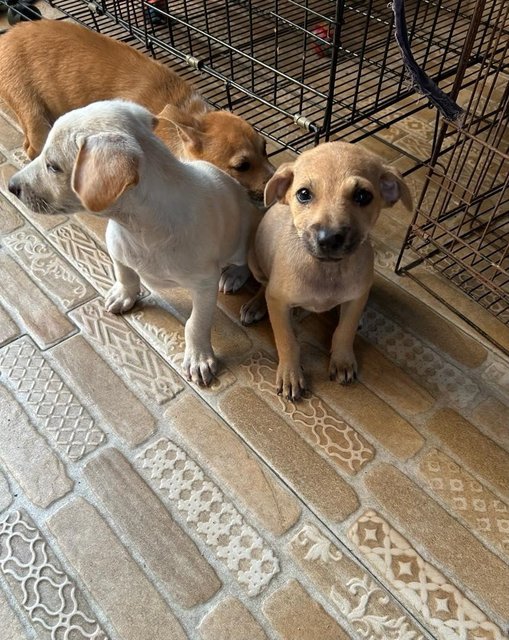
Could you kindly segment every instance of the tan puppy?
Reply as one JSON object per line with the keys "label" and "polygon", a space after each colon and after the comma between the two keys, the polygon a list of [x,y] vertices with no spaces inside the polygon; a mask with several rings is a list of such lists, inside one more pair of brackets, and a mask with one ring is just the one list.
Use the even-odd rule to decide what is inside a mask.
{"label": "tan puppy", "polygon": [[193,305],[191,315],[185,326],[185,352],[183,368],[187,377],[197,383],[209,384],[216,371],[216,361],[211,344],[211,331],[221,270],[226,264],[245,265],[248,243],[260,214],[238,182],[208,162],[182,162],[173,155],[152,132],[157,120],[149,111],[131,102],[115,100],[94,103],[61,116],[54,125],[39,156],[11,178],[8,189],[32,210],[46,214],[71,214],[84,207],[87,211],[108,219],[106,243],[114,265],[116,281],[106,298],[105,309],[113,313],[123,313],[134,305],[140,289],[140,278],[151,288],[161,291],[178,285],[190,289]]}
{"label": "tan puppy", "polygon": [[60,115],[95,101],[121,98],[141,104],[160,117],[156,131],[174,154],[183,159],[197,159],[211,162],[238,180],[254,199],[263,200],[263,187],[274,171],[268,160],[263,139],[244,119],[225,111],[212,111],[195,89],[171,70],[125,44],[72,23],[52,20],[19,23],[0,38],[0,95],[17,116],[25,134],[24,149],[31,160],[41,152],[51,126]]}
{"label": "tan puppy", "polygon": [[412,209],[412,199],[409,189],[397,171],[385,165],[376,155],[348,143],[334,142],[324,144],[305,152],[293,163],[283,164],[267,184],[265,192],[266,205],[279,201],[268,210],[259,226],[249,257],[249,266],[262,287],[258,294],[240,310],[242,323],[249,324],[264,316],[267,305],[278,351],[277,390],[291,400],[299,399],[306,386],[300,363],[300,349],[292,327],[292,308],[299,307],[316,312],[324,312],[341,304],[341,317],[333,336],[329,371],[330,377],[344,383],[352,382],[356,377],[357,367],[353,349],[353,340],[372,284],[374,271],[373,251],[368,235],[376,221],[382,208],[391,206],[401,199],[407,209]]}

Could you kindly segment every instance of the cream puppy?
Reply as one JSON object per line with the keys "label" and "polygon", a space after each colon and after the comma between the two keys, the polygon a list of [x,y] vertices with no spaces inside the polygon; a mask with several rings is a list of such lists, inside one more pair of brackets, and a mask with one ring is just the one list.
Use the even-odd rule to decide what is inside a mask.
{"label": "cream puppy", "polygon": [[185,376],[194,382],[209,385],[216,372],[216,361],[211,344],[211,331],[221,271],[227,264],[241,265],[245,263],[249,238],[260,215],[238,182],[216,167],[204,161],[184,162],[177,159],[153,133],[157,120],[148,110],[134,103],[116,100],[99,102],[70,112],[59,118],[50,132],[40,155],[10,179],[9,190],[34,211],[47,214],[72,213],[82,209],[109,219],[106,236],[107,247],[114,264],[116,281],[106,298],[105,308],[112,313],[123,313],[133,307],[140,289],[140,277],[150,288],[161,290],[178,285],[190,290],[193,304],[191,315],[185,326],[186,345],[183,366]]}

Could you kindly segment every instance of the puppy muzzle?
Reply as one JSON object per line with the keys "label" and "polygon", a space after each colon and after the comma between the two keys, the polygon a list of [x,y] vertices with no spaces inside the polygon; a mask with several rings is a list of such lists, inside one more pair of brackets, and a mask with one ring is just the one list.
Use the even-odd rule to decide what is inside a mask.
{"label": "puppy muzzle", "polygon": [[361,239],[358,233],[351,227],[342,227],[338,229],[332,229],[320,226],[309,230],[304,233],[303,238],[307,250],[312,256],[321,261],[338,261],[355,251],[360,243]]}

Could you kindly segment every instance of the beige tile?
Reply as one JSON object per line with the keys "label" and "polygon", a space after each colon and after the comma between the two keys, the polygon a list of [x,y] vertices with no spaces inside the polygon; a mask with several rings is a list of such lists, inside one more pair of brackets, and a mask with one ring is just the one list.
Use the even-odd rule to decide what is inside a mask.
{"label": "beige tile", "polygon": [[369,297],[394,320],[413,331],[421,338],[432,344],[443,353],[448,354],[458,362],[468,367],[475,368],[479,366],[486,360],[487,351],[479,342],[456,328],[453,324],[436,313],[430,307],[383,277],[377,276]]}
{"label": "beige tile", "polygon": [[17,264],[8,256],[0,250],[0,270],[2,274],[2,286],[0,290],[0,296],[3,300],[6,307],[15,317],[19,317],[27,328],[30,334],[41,348],[46,348],[75,332],[76,328],[42,292]]}
{"label": "beige tile", "polygon": [[389,522],[371,510],[364,513],[354,524],[349,533],[349,537],[357,547],[365,561],[379,574],[390,589],[415,613],[422,619],[438,638],[445,640],[452,638],[479,638],[503,640],[504,636],[502,630],[488,618],[486,614],[471,601],[442,573],[422,556],[416,550]]}
{"label": "beige tile", "polygon": [[509,506],[498,498],[490,491],[441,451],[434,449],[421,460],[420,467],[421,474],[428,482],[431,492],[437,494],[447,504],[451,511],[464,520],[477,536],[494,544],[509,555]]}
{"label": "beige tile", "polygon": [[58,215],[46,215],[32,212],[24,206],[21,202],[8,192],[7,187],[9,180],[19,169],[11,164],[4,164],[0,166],[0,189],[22,214],[26,218],[35,225],[38,229],[43,230],[50,229],[63,222],[68,218],[66,216]]}
{"label": "beige tile", "polygon": [[78,460],[99,446],[105,439],[105,434],[95,423],[94,419],[44,357],[28,338],[24,337],[0,351],[0,372],[8,382],[18,401],[32,417],[36,425],[53,444],[60,454],[72,461]]}
{"label": "beige tile", "polygon": [[62,259],[40,234],[29,228],[24,228],[5,237],[2,241],[11,253],[43,290],[57,299],[65,309],[70,309],[85,301],[97,295],[92,286],[82,279],[66,261]]}
{"label": "beige tile", "polygon": [[237,580],[250,596],[255,596],[262,592],[279,571],[279,561],[270,547],[259,534],[242,516],[232,502],[227,499],[218,485],[206,476],[201,468],[178,446],[167,438],[163,438],[146,449],[138,457],[138,464],[149,483],[162,497],[169,508],[178,510],[189,526],[227,567]]}
{"label": "beige tile", "polygon": [[306,521],[288,544],[289,553],[327,601],[351,624],[361,637],[368,637],[372,640],[387,640],[407,637],[416,640],[424,640],[419,629],[394,598],[390,597],[377,581],[370,574],[348,557],[321,532],[316,525]]}
{"label": "beige tile", "polygon": [[209,600],[222,585],[212,568],[202,556],[194,543],[172,518],[167,510],[150,488],[117,449],[107,449],[85,465],[84,475],[92,489],[114,521],[127,535],[129,546],[133,545],[139,552],[147,566],[154,574],[163,586],[181,606],[188,608]]}
{"label": "beige tile", "polygon": [[509,407],[492,396],[476,406],[472,414],[474,421],[483,426],[491,436],[504,448],[509,449]]}
{"label": "beige tile", "polygon": [[[462,369],[451,362],[439,351],[431,348],[422,340],[408,331],[405,326],[401,326],[393,321],[391,315],[382,313],[376,308],[369,304],[363,316],[362,325],[359,331],[360,335],[378,348],[397,365],[404,370],[435,397],[440,396],[461,407],[465,406],[471,403],[473,397],[481,391],[476,376],[468,377]],[[364,374],[364,367],[361,371],[361,379]]]}
{"label": "beige tile", "polygon": [[361,431],[368,434],[398,458],[404,460],[414,455],[424,445],[424,439],[414,427],[361,382],[347,386],[328,380],[324,374],[327,370],[328,362],[328,356],[309,347],[306,351],[304,362],[305,370],[312,375],[312,387],[315,393],[326,401],[339,415],[343,416],[353,424],[358,426]]}
{"label": "beige tile", "polygon": [[305,443],[295,431],[248,388],[242,387],[229,392],[219,400],[219,407],[228,422],[237,432],[300,496],[303,500],[332,521],[342,521],[359,506],[356,493],[312,447]]}
{"label": "beige tile", "polygon": [[24,220],[12,203],[0,194],[0,235],[10,233],[24,224]]}
{"label": "beige tile", "polygon": [[107,425],[132,448],[145,440],[156,430],[156,420],[148,410],[98,354],[92,348],[82,336],[76,336],[54,347],[51,352],[66,375],[72,382],[74,388],[78,390],[82,398],[100,414]]}
{"label": "beige tile", "polygon": [[98,605],[102,610],[123,640],[139,640],[148,636],[153,640],[185,640],[186,636],[179,623],[155,588],[132,558],[97,510],[82,498],[76,498],[49,518],[47,523],[66,559],[73,567]]}
{"label": "beige tile", "polygon": [[186,447],[199,462],[208,466],[213,473],[250,515],[257,519],[260,524],[276,535],[281,535],[294,524],[299,517],[301,510],[299,504],[281,485],[270,470],[256,459],[233,431],[225,425],[201,402],[193,396],[184,396],[171,403],[164,416],[171,421],[172,426],[184,439]]}
{"label": "beige tile", "polygon": [[7,480],[3,473],[0,470],[0,512],[4,511],[10,505],[12,501],[12,497]]}
{"label": "beige tile", "polygon": [[66,573],[51,547],[28,514],[22,511],[12,511],[0,525],[0,545],[3,550],[0,559],[0,566],[15,598],[34,628],[38,640],[53,640],[58,637],[85,637],[100,640],[107,640],[106,634],[102,630],[83,595]]}
{"label": "beige tile", "polygon": [[463,465],[475,473],[478,479],[483,479],[489,482],[505,496],[509,496],[509,453],[503,450],[491,440],[483,435],[467,420],[451,409],[443,409],[435,414],[428,423],[427,428],[439,438],[441,442],[461,460]]}
{"label": "beige tile", "polygon": [[7,119],[0,115],[0,140],[3,147],[8,150],[11,150],[16,148],[22,146],[24,137],[20,130],[12,125]]}
{"label": "beige tile", "polygon": [[250,612],[238,599],[229,596],[224,599],[209,612],[203,619],[198,627],[201,640],[233,640],[233,638],[243,638],[247,640],[266,640],[267,636]]}
{"label": "beige tile", "polygon": [[406,476],[391,465],[381,464],[369,471],[364,480],[369,490],[405,535],[425,549],[438,565],[453,573],[462,584],[476,594],[477,599],[484,602],[503,618],[509,618],[509,572],[505,563],[487,549],[470,532],[419,488]]}
{"label": "beige tile", "polygon": [[123,372],[131,383],[149,400],[161,405],[172,399],[183,389],[184,383],[177,375],[126,323],[123,318],[105,312],[102,301],[98,300],[87,304],[74,311],[70,315],[81,328],[83,332],[101,352],[105,354],[107,360],[111,360],[115,367],[121,367]]}
{"label": "beige tile", "polygon": [[101,244],[105,245],[105,235],[108,222],[108,219],[100,215],[95,215],[84,212],[75,215],[73,219],[75,221],[93,235],[99,242]]}
{"label": "beige tile", "polygon": [[277,364],[262,352],[257,352],[242,364],[242,368],[247,383],[279,414],[285,416],[297,433],[332,464],[352,475],[356,473],[374,457],[374,449],[368,441],[339,416],[324,402],[318,397],[313,395],[303,398],[297,403],[290,402],[277,394],[275,385]]}
{"label": "beige tile", "polygon": [[107,293],[114,283],[115,279],[113,267],[110,257],[90,234],[74,222],[70,222],[56,228],[48,234],[49,238],[83,276],[103,295]]}
{"label": "beige tile", "polygon": [[297,580],[290,580],[265,600],[262,607],[263,613],[283,640],[323,640],[348,640],[348,636],[332,617],[328,615],[321,605],[312,598]]}
{"label": "beige tile", "polygon": [[7,600],[6,595],[0,587],[0,619],[2,626],[2,636],[3,640],[23,640],[28,639],[28,635],[24,630],[17,616]]}
{"label": "beige tile", "polygon": [[362,383],[372,391],[383,398],[387,403],[405,414],[414,415],[429,410],[434,403],[434,399],[428,391],[414,381],[400,368],[383,355],[377,348],[358,336],[355,341],[355,351],[360,371],[359,376]]}
{"label": "beige tile", "polygon": [[30,501],[37,506],[45,508],[72,490],[74,484],[67,474],[64,465],[48,445],[42,436],[38,434],[29,421],[27,416],[21,407],[4,387],[0,384],[0,416],[3,427],[0,431],[0,458],[5,469],[12,475],[23,490]]}
{"label": "beige tile", "polygon": [[20,330],[4,308],[0,304],[0,346],[4,345],[20,335]]}

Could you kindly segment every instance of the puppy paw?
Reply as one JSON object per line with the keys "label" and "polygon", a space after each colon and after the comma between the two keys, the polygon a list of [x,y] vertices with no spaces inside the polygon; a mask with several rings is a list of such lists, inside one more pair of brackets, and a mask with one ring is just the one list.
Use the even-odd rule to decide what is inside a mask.
{"label": "puppy paw", "polygon": [[253,324],[261,320],[267,313],[267,307],[264,294],[263,296],[256,295],[241,307],[240,312],[240,319],[242,324],[246,326]]}
{"label": "puppy paw", "polygon": [[186,349],[182,366],[185,377],[190,381],[201,386],[209,386],[216,375],[217,369],[217,362],[213,353],[197,353]]}
{"label": "puppy paw", "polygon": [[330,360],[329,371],[330,380],[335,380],[344,385],[354,383],[357,379],[357,364],[355,356],[352,350],[334,353],[333,353]]}
{"label": "puppy paw", "polygon": [[249,277],[250,273],[249,269],[247,265],[229,265],[222,271],[219,284],[219,292],[226,294],[235,293],[245,284]]}
{"label": "puppy paw", "polygon": [[105,303],[105,308],[107,312],[117,314],[126,312],[133,307],[137,299],[138,294],[138,290],[134,291],[127,288],[119,282],[115,282],[115,283],[106,296]]}
{"label": "puppy paw", "polygon": [[284,363],[280,362],[278,366],[276,378],[276,390],[278,395],[280,395],[293,402],[298,401],[306,391],[306,384],[302,368],[299,364]]}

